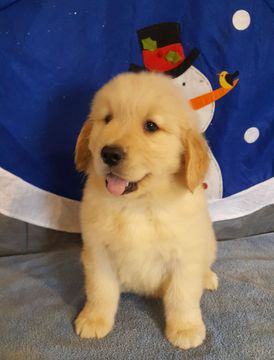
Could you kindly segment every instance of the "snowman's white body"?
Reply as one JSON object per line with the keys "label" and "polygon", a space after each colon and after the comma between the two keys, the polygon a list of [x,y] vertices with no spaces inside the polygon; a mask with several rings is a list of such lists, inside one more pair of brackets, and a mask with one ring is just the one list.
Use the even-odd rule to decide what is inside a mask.
{"label": "snowman's white body", "polygon": [[[189,99],[199,96],[212,91],[211,85],[208,79],[197,69],[192,65],[188,70],[178,77],[173,79],[176,84],[180,85],[186,95]],[[220,168],[217,161],[211,151],[209,149],[210,162],[209,169],[204,182],[207,186],[206,191],[208,199],[215,199],[222,198],[223,192],[223,183]],[[215,106],[214,102],[210,104],[198,110],[197,110],[199,125],[199,129],[203,134],[206,130],[210,124],[214,114]]]}

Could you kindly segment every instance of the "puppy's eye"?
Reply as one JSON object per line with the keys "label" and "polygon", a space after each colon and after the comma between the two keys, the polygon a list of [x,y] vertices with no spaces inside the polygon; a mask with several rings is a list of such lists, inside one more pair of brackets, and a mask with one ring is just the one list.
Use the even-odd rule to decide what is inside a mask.
{"label": "puppy's eye", "polygon": [[144,124],[144,130],[148,132],[155,132],[160,129],[158,127],[154,122],[150,121],[146,121]]}
{"label": "puppy's eye", "polygon": [[104,121],[107,125],[112,119],[112,115],[110,114],[109,114],[104,117]]}

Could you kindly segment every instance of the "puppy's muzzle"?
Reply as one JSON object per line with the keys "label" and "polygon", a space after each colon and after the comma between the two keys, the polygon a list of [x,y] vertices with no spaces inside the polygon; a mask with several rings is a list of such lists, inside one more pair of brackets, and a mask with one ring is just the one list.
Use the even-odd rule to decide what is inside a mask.
{"label": "puppy's muzzle", "polygon": [[125,154],[123,150],[120,146],[116,145],[107,145],[103,147],[101,151],[101,156],[104,163],[109,166],[116,166],[124,159],[125,155]]}

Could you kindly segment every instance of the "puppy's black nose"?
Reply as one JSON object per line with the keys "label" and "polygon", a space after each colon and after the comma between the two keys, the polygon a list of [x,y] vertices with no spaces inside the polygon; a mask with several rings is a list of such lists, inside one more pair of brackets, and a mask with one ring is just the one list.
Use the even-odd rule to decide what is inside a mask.
{"label": "puppy's black nose", "polygon": [[116,145],[110,145],[108,146],[104,146],[101,151],[101,156],[105,164],[109,165],[110,166],[115,166],[119,164],[122,159],[123,159],[125,154],[124,153],[122,148]]}

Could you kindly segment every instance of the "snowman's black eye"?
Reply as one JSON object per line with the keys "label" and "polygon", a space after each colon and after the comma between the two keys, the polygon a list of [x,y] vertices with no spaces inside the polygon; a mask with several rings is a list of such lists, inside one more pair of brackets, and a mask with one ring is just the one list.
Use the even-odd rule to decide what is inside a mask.
{"label": "snowman's black eye", "polygon": [[182,86],[186,86],[186,83],[184,82],[183,81]]}

